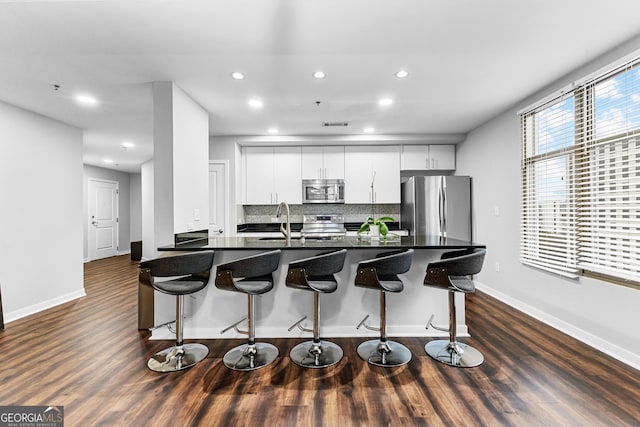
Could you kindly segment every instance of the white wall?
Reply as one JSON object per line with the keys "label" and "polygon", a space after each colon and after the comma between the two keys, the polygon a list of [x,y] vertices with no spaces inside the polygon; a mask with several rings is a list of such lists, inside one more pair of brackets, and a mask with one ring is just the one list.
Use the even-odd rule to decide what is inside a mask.
{"label": "white wall", "polygon": [[5,320],[8,322],[76,298],[84,295],[83,281],[82,182],[82,130],[4,103],[0,102],[0,222],[2,226],[0,250],[0,284]]}
{"label": "white wall", "polygon": [[118,254],[124,254],[130,251],[131,232],[130,227],[130,174],[128,173],[84,164],[83,169],[83,255],[85,260],[88,260],[88,226],[89,222],[88,215],[88,181],[90,178],[118,182],[119,195],[118,202],[118,216],[119,220],[118,225]]}
{"label": "white wall", "polygon": [[[605,56],[587,65],[528,98],[504,113],[471,132],[463,143],[457,145],[457,174],[473,176],[475,240],[487,244],[488,251],[483,271],[478,277],[482,289],[576,337],[640,369],[640,331],[637,327],[640,302],[640,290],[588,278],[568,279],[525,266],[519,262],[521,183],[520,168],[521,153],[518,111],[560,89],[573,81],[586,76],[640,48],[640,36]],[[500,271],[495,270],[498,262]]]}
{"label": "white wall", "polygon": [[[178,233],[195,230],[207,229],[209,224],[209,128],[208,113],[174,83],[173,88],[173,163],[174,233]],[[196,209],[200,214],[195,214]]]}
{"label": "white wall", "polygon": [[142,255],[143,259],[151,259],[157,257],[157,252],[155,242],[155,226],[154,221],[155,217],[154,210],[154,162],[151,160],[144,163],[141,167],[141,213],[142,229],[141,233],[142,241]]}
{"label": "white wall", "polygon": [[[173,84],[169,82],[153,82],[154,121],[153,128],[154,150],[153,166],[151,170],[153,174],[153,179],[148,181],[152,184],[153,204],[148,206],[154,210],[144,216],[152,215],[153,239],[145,239],[153,241],[152,246],[148,246],[143,239],[143,254],[157,256],[156,247],[168,245],[174,242],[174,215],[173,211],[174,203],[173,178],[173,95],[172,90]],[[152,252],[145,250],[145,245]]]}
{"label": "white wall", "polygon": [[130,232],[130,241],[137,241],[142,240],[142,191],[141,174],[130,174],[129,189],[129,210]]}
{"label": "white wall", "polygon": [[172,82],[153,82],[154,108],[154,161],[143,164],[141,177],[142,209],[143,258],[151,258],[157,256],[156,247],[172,244],[174,240],[174,234],[192,230],[207,229],[209,222],[209,193],[208,184],[209,156],[208,113]]}

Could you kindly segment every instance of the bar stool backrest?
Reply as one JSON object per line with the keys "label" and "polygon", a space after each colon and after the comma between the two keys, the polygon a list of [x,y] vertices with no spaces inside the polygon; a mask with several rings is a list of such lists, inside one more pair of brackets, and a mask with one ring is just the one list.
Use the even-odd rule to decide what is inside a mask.
{"label": "bar stool backrest", "polygon": [[486,249],[480,248],[476,248],[472,252],[453,257],[449,257],[448,253],[444,253],[441,260],[429,263],[428,269],[429,268],[445,267],[450,276],[463,276],[477,274],[481,271],[486,253]]}
{"label": "bar stool backrest", "polygon": [[[480,248],[476,248],[471,251],[456,251],[443,254],[440,260],[430,262],[427,266],[427,273],[424,280],[424,284],[428,286],[437,286],[448,287],[455,284],[451,282],[452,278],[460,278],[464,276],[474,275],[481,271],[486,253],[486,249]],[[468,287],[471,288],[471,283]]]}
{"label": "bar stool backrest", "polygon": [[300,268],[305,268],[305,273],[309,276],[321,276],[333,274],[340,272],[343,268],[347,250],[342,248],[341,250],[324,253],[304,259],[294,261],[289,264],[289,269]]}
{"label": "bar stool backrest", "polygon": [[233,291],[238,291],[233,281],[236,279],[247,279],[264,277],[271,274],[278,269],[279,265],[281,250],[275,250],[243,258],[224,264],[218,266],[216,275],[215,286],[221,289]]}
{"label": "bar stool backrest", "polygon": [[378,275],[392,275],[405,273],[410,270],[414,249],[407,249],[409,250],[394,251],[378,254],[375,259],[365,260],[358,265],[358,269],[369,267],[372,267],[376,269]]}
{"label": "bar stool backrest", "polygon": [[184,276],[191,275],[196,276],[204,280],[208,278],[213,264],[214,256],[214,251],[206,250],[162,257],[146,261],[140,263],[141,275],[141,280],[144,276],[161,277]]}

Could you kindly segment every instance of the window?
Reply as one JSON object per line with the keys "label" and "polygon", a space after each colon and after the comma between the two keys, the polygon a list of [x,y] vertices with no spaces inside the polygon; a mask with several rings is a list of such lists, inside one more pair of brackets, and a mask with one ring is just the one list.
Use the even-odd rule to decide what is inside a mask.
{"label": "window", "polygon": [[640,60],[627,66],[587,82],[551,101],[521,114],[522,154],[522,224],[521,261],[527,264],[570,277],[592,273],[640,283]]}

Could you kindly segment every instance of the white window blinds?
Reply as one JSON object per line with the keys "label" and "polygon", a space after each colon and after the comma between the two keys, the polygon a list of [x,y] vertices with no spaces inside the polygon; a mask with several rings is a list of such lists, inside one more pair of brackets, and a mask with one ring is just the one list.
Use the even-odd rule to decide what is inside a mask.
{"label": "white window blinds", "polygon": [[575,102],[573,96],[558,99],[521,117],[523,141],[522,180],[523,185],[521,259],[525,263],[562,274],[575,276],[577,270],[576,263],[576,210],[575,191],[572,172],[575,154],[574,130],[575,126]]}
{"label": "white window blinds", "polygon": [[581,85],[569,93],[521,115],[522,145],[522,229],[521,258],[522,262],[564,275],[574,276],[584,271],[603,274],[622,279],[640,282],[640,69],[637,62]]}

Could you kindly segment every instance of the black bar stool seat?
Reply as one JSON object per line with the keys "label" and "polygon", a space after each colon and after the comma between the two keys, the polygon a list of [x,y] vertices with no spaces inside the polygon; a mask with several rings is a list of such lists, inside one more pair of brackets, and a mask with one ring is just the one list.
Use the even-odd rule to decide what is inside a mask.
{"label": "black bar stool seat", "polygon": [[485,249],[478,248],[470,251],[465,250],[459,251],[447,252],[442,255],[440,260],[429,263],[423,285],[448,290],[449,304],[449,340],[436,340],[428,342],[425,346],[426,353],[434,359],[448,365],[458,367],[475,367],[483,363],[484,357],[478,350],[457,340],[456,327],[456,316],[455,293],[475,293],[475,283],[466,276],[480,273],[486,253]]}
{"label": "black bar stool seat", "polygon": [[[183,337],[184,321],[183,323],[184,295],[195,293],[207,287],[214,258],[214,251],[200,251],[164,257],[146,261],[140,263],[139,280],[144,283],[163,293],[176,296],[176,345],[166,349],[156,354],[148,361],[147,366],[152,370],[158,372],[171,372],[189,368],[205,358],[209,351],[207,347],[201,344],[195,343],[183,344]],[[173,277],[166,281],[156,281],[155,277]]]}
{"label": "black bar stool seat", "polygon": [[[255,341],[255,296],[265,294],[273,289],[273,272],[278,269],[281,250],[275,250],[243,258],[218,266],[215,281],[216,287],[223,290],[247,294],[247,317],[222,331],[223,333],[232,328],[241,333],[248,335],[247,343],[236,347],[228,351],[223,358],[223,363],[230,369],[242,371],[254,370],[268,365],[274,362],[279,353],[278,349],[269,343]],[[236,326],[247,318],[248,327],[247,331],[241,330]]]}
{"label": "black bar stool seat", "polygon": [[377,366],[388,367],[402,366],[410,361],[412,356],[408,348],[401,344],[387,339],[386,332],[386,292],[402,292],[404,285],[398,274],[409,272],[413,255],[413,248],[402,251],[396,251],[379,254],[376,258],[360,262],[358,266],[355,281],[356,286],[372,289],[380,292],[380,325],[378,329],[365,324],[368,315],[361,321],[357,328],[364,325],[368,329],[380,331],[380,338],[363,342],[358,347],[357,351],[359,356],[369,363]]}
{"label": "black bar stool seat", "polygon": [[319,294],[336,292],[338,285],[334,274],[342,270],[347,250],[343,249],[291,262],[289,266],[285,285],[292,288],[314,292],[314,325],[312,330],[301,327],[301,322],[307,318],[305,316],[288,329],[291,330],[297,325],[301,330],[314,333],[313,341],[306,341],[295,346],[290,353],[291,360],[299,366],[313,368],[324,368],[338,363],[343,358],[343,351],[337,344],[323,340],[319,337],[319,325],[320,313]]}

